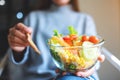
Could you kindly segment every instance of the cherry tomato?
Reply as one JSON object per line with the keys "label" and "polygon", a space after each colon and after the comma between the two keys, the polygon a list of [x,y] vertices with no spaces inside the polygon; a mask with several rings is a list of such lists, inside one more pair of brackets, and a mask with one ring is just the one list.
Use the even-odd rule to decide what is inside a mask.
{"label": "cherry tomato", "polygon": [[96,44],[100,41],[99,40],[96,36],[90,36],[89,39],[89,41],[95,44]]}
{"label": "cherry tomato", "polygon": [[87,41],[89,40],[89,36],[83,35],[81,40],[82,42]]}

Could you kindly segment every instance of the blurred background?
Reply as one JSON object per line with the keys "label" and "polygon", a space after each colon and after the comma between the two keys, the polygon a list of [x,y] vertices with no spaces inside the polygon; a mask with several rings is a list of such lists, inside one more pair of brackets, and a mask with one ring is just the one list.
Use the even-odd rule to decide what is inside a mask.
{"label": "blurred background", "polygon": [[[79,0],[80,4],[79,7],[80,5],[81,12],[84,12],[89,14],[93,17],[97,27],[98,34],[104,38],[105,40],[106,41],[104,46],[114,55],[119,59],[120,59],[120,0]],[[26,15],[30,12],[34,10],[43,9],[41,8],[45,6],[39,1],[41,0],[0,0],[0,60],[4,56],[9,46],[8,47],[7,37],[9,30],[9,28],[16,24],[16,23],[21,22],[23,21]],[[101,67],[99,71],[100,79],[103,80],[119,80],[120,78],[120,71],[115,68],[108,60],[105,60],[105,62],[101,64]],[[118,64],[120,64],[119,62]]]}
{"label": "blurred background", "polygon": [[[108,50],[120,60],[120,0],[80,0],[80,6],[81,12],[84,12],[90,14],[94,18],[97,28],[98,34],[102,36],[103,38],[104,36],[105,41],[106,41],[104,45]],[[99,71],[100,79],[103,80],[120,80],[120,72],[112,65],[111,64],[111,63],[107,61],[109,60],[105,60],[105,62],[101,64],[101,67]],[[120,62],[118,63],[119,65],[119,70],[120,68]]]}

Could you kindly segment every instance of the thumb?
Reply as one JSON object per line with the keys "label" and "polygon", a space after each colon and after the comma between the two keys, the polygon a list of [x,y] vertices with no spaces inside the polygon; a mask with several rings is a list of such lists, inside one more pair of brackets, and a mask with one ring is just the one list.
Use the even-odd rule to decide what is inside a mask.
{"label": "thumb", "polygon": [[98,59],[100,62],[104,62],[105,58],[106,57],[102,54],[98,56]]}

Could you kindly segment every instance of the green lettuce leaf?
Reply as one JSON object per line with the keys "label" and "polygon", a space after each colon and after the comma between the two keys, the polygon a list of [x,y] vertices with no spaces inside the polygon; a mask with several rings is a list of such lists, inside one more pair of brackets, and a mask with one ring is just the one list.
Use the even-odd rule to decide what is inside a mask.
{"label": "green lettuce leaf", "polygon": [[77,32],[74,28],[73,26],[69,26],[68,28],[70,36],[72,34],[77,34]]}

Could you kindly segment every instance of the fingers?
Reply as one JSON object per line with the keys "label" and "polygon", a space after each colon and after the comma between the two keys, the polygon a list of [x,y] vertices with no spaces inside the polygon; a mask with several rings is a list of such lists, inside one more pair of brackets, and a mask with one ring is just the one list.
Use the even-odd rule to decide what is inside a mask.
{"label": "fingers", "polygon": [[83,77],[87,77],[93,74],[95,70],[95,67],[94,67],[89,70],[76,72],[75,74],[78,76]]}
{"label": "fingers", "polygon": [[18,38],[24,41],[28,41],[26,40],[27,36],[26,38],[26,33],[31,33],[33,31],[31,29],[27,27],[23,24],[21,23],[19,23],[13,27],[9,29],[9,37],[8,38],[12,39],[13,37],[15,41],[16,38]]}
{"label": "fingers", "polygon": [[100,62],[104,62],[105,58],[106,57],[102,54],[98,56],[98,59]]}
{"label": "fingers", "polygon": [[[95,70],[95,67],[94,67],[90,69],[85,71],[79,71],[75,73],[71,73],[77,76],[83,77],[87,77],[93,74]],[[61,69],[56,69],[56,73],[58,73],[62,75],[63,76],[69,73],[66,72],[64,71],[59,70]]]}
{"label": "fingers", "polygon": [[[79,71],[75,73],[71,73],[77,76],[83,77],[87,77],[93,74],[95,70],[95,67],[92,67],[91,69],[84,71]],[[68,73],[59,69],[56,69],[56,73],[58,73],[62,75],[63,76],[67,74],[69,74],[69,71]]]}
{"label": "fingers", "polygon": [[[18,23],[17,25],[14,26],[15,26],[9,29],[9,34],[8,34],[8,42],[9,42],[9,44],[12,49],[16,49],[15,51],[17,50],[18,52],[20,48],[24,49],[26,46],[28,46],[29,43],[28,43],[28,41],[27,41],[27,36],[26,36],[26,33],[30,33],[31,34],[32,30],[30,28],[26,27],[24,24],[21,23]],[[17,48],[16,48],[17,47]],[[19,48],[18,47],[19,47]],[[18,48],[18,49],[17,49]]]}
{"label": "fingers", "polygon": [[25,41],[15,36],[9,35],[8,36],[8,41],[9,41],[11,45],[18,46],[13,44],[18,44],[22,46],[23,45],[24,46],[28,45],[28,42]]}
{"label": "fingers", "polygon": [[32,31],[32,29],[28,28],[28,27],[21,23],[19,23],[14,27],[17,29],[21,31],[22,32],[27,33],[31,33]]}
{"label": "fingers", "polygon": [[17,37],[23,40],[24,41],[28,41],[26,39],[26,35],[20,31],[18,30],[14,27],[10,29],[9,32],[9,38],[13,38],[13,40],[16,36]]}
{"label": "fingers", "polygon": [[58,73],[62,74],[63,76],[67,74],[68,73],[59,69],[56,69],[55,72]]}
{"label": "fingers", "polygon": [[60,72],[60,69],[56,69],[55,72],[58,73]]}

